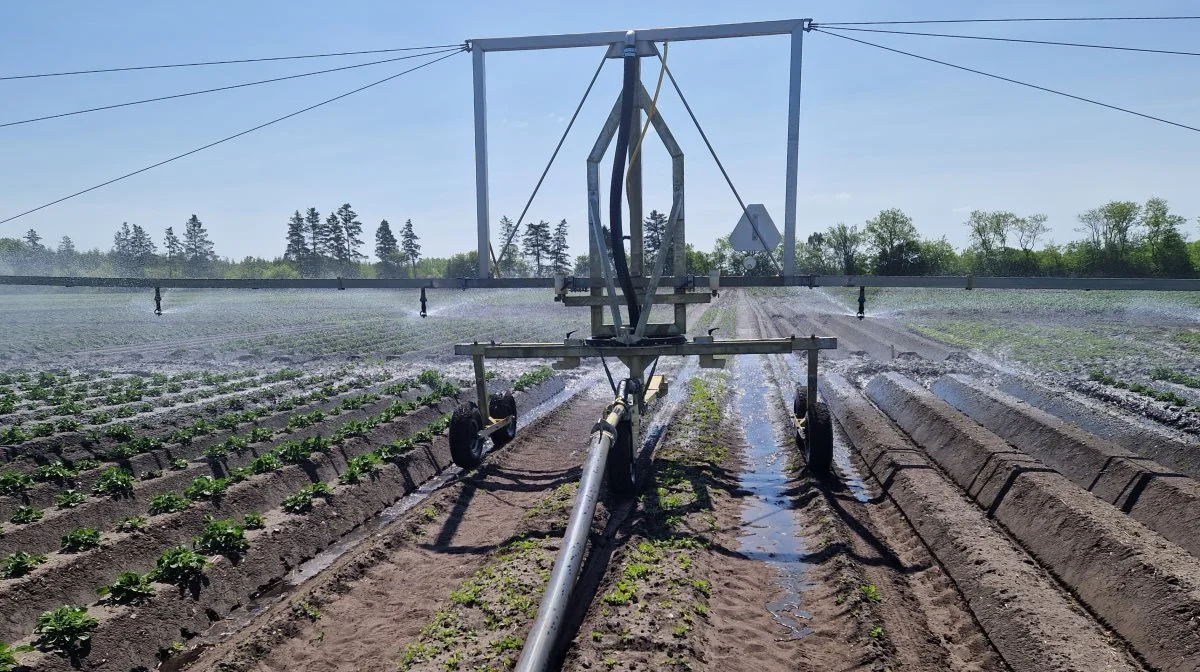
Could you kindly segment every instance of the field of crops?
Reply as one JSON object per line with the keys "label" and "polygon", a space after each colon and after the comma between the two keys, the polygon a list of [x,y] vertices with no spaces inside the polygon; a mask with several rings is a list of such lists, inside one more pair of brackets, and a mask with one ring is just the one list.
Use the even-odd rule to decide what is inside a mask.
{"label": "field of crops", "polygon": [[[705,372],[693,361],[663,361],[671,393],[651,404],[638,467],[645,480],[637,497],[604,494],[553,667],[566,670],[914,670],[929,672],[1197,671],[1200,667],[1200,365],[1200,300],[1169,295],[888,291],[869,293],[865,321],[855,319],[850,291],[727,290],[692,318],[691,331],[719,338],[836,335],[840,348],[822,354],[820,396],[834,419],[835,469],[827,477],[809,470],[795,439],[792,392],[806,378],[803,357],[754,355]],[[565,308],[538,291],[429,292],[429,316],[421,319],[414,292],[168,292],[159,318],[146,294],[72,289],[0,293],[0,389],[0,670],[511,670],[536,615],[573,504],[591,430],[612,398],[605,372],[597,362],[564,373],[539,362],[491,362],[489,387],[514,392],[521,430],[471,471],[453,467],[446,431],[454,409],[475,396],[470,362],[452,354],[453,342],[558,340],[588,324],[585,310]]]}

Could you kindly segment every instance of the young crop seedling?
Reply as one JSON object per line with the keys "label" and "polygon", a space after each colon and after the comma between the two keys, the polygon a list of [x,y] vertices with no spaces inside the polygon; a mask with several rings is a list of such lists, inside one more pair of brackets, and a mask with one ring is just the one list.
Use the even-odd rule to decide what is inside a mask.
{"label": "young crop seedling", "polygon": [[878,603],[882,600],[882,596],[877,586],[873,584],[869,584],[860,586],[860,591],[863,601],[872,602]]}
{"label": "young crop seedling", "polygon": [[271,428],[263,427],[256,427],[250,431],[248,437],[249,443],[257,443],[269,441],[273,436],[274,432]]}
{"label": "young crop seedling", "polygon": [[75,470],[80,473],[99,467],[101,463],[97,460],[92,458],[87,458],[76,461],[73,466]]}
{"label": "young crop seedling", "polygon": [[35,481],[42,482],[56,481],[57,482],[63,482],[78,475],[77,471],[68,467],[62,461],[56,461],[51,463],[41,466],[34,470],[32,477]]}
{"label": "young crop seedling", "polygon": [[136,572],[121,572],[113,583],[97,589],[97,594],[116,604],[134,604],[143,602],[153,597],[155,591],[147,576]]}
{"label": "young crop seedling", "polygon": [[22,493],[32,486],[33,480],[29,475],[22,473],[11,471],[5,471],[0,476],[0,495],[17,495]]}
{"label": "young crop seedling", "polygon": [[138,478],[143,481],[150,480],[156,478],[161,477],[162,473],[161,470],[155,469],[148,469],[139,474]]}
{"label": "young crop seedling", "polygon": [[249,464],[250,470],[255,474],[263,474],[277,471],[282,468],[283,464],[277,455],[273,453],[267,453],[254,458]]}
{"label": "young crop seedling", "polygon": [[16,551],[3,559],[0,563],[0,575],[4,578],[18,578],[27,574],[32,571],[37,566],[47,561],[47,556],[39,554],[32,554],[21,551]]}
{"label": "young crop seedling", "polygon": [[143,516],[134,516],[120,519],[114,527],[114,531],[121,532],[132,533],[139,532],[145,529],[148,520]]}
{"label": "young crop seedling", "polygon": [[184,546],[176,546],[165,551],[158,560],[155,569],[150,572],[148,578],[153,581],[176,585],[186,585],[195,581],[199,580],[207,563],[207,558]]}
{"label": "young crop seedling", "polygon": [[35,646],[42,651],[58,652],[73,658],[86,651],[92,632],[98,625],[98,621],[88,615],[86,607],[65,605],[51,611],[45,612],[38,617],[35,633]]}
{"label": "young crop seedling", "polygon": [[239,556],[248,549],[249,543],[245,536],[243,527],[233,520],[215,520],[210,516],[206,518],[206,526],[202,534],[194,539],[194,546],[197,551],[210,554],[220,554],[228,556]]}
{"label": "young crop seedling", "polygon": [[32,651],[33,647],[27,645],[21,646],[14,646],[4,642],[0,642],[0,672],[11,672],[17,668],[17,661],[16,654]]}
{"label": "young crop seedling", "polygon": [[191,503],[188,499],[176,493],[166,493],[151,498],[149,508],[150,515],[157,515],[182,511],[190,507]]}
{"label": "young crop seedling", "polygon": [[189,464],[187,459],[182,457],[174,458],[170,461],[170,469],[175,470],[183,470],[187,469]]}
{"label": "young crop seedling", "polygon": [[87,495],[74,489],[68,489],[61,493],[56,495],[54,499],[57,507],[62,509],[73,508],[82,504],[86,501]]}
{"label": "young crop seedling", "polygon": [[263,514],[256,512],[251,512],[244,515],[242,523],[245,529],[263,529],[265,526],[265,518]]}
{"label": "young crop seedling", "polygon": [[75,529],[61,537],[60,550],[64,553],[75,553],[95,548],[100,545],[101,534],[97,529],[83,527]]}
{"label": "young crop seedling", "polygon": [[42,518],[43,511],[30,506],[26,506],[22,505],[15,508],[10,518],[10,522],[17,524],[26,524],[34,522]]}
{"label": "young crop seedling", "polygon": [[94,485],[93,493],[100,495],[106,495],[117,498],[131,496],[134,489],[134,478],[132,472],[119,467],[110,467],[100,474]]}
{"label": "young crop seedling", "polygon": [[199,500],[219,500],[228,489],[228,481],[225,479],[219,479],[208,476],[199,476],[194,479],[184,491],[184,495],[186,498],[194,501]]}

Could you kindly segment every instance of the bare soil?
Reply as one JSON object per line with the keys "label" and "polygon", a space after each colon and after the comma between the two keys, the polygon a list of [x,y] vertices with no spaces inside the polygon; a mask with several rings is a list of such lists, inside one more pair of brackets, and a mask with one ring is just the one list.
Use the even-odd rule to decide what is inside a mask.
{"label": "bare soil", "polygon": [[893,373],[876,377],[867,388],[868,395],[921,446],[946,473],[1044,565],[1073,590],[1088,607],[1128,641],[1151,666],[1165,670],[1196,670],[1200,664],[1200,631],[1194,625],[1200,621],[1200,564],[1188,553],[1019,450],[979,426],[911,380]]}

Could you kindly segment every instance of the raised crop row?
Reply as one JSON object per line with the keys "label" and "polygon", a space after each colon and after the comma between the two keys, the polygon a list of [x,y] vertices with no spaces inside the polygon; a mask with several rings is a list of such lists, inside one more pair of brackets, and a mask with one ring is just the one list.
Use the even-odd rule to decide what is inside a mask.
{"label": "raised crop row", "polygon": [[[101,458],[108,449],[120,443],[131,442],[136,436],[157,436],[164,439],[174,430],[186,428],[189,423],[211,423],[222,414],[241,413],[261,406],[273,410],[290,403],[297,405],[310,401],[313,394],[337,394],[339,388],[350,384],[350,389],[362,388],[384,378],[384,373],[349,376],[337,371],[267,386],[212,399],[203,404],[194,404],[171,410],[164,409],[154,416],[138,419],[136,425],[114,421],[109,424],[82,431],[69,432],[42,438],[28,438],[23,443],[3,448],[8,460],[32,459],[36,461],[46,461],[40,456],[55,455],[68,457],[69,453],[83,453],[80,457]],[[284,397],[290,390],[310,390]]]}
{"label": "raised crop row", "polygon": [[[349,383],[316,389],[273,408],[262,407],[237,413],[227,413],[214,420],[201,420],[166,435],[124,435],[125,441],[100,454],[116,466],[103,469],[101,464],[69,465],[58,460],[39,466],[30,473],[7,471],[0,475],[0,491],[10,496],[0,498],[0,515],[11,516],[10,522],[21,523],[40,513],[39,507],[73,508],[86,499],[89,490],[97,496],[109,495],[103,479],[115,469],[134,474],[141,480],[155,480],[166,470],[190,470],[189,459],[202,458],[205,464],[235,461],[252,452],[255,445],[276,437],[306,435],[314,425],[323,425],[344,413],[386,404],[378,393],[350,394],[377,381],[363,378],[356,386]],[[393,397],[405,395],[416,398],[418,385],[431,386],[431,391],[416,401],[429,401],[446,394],[447,384],[432,370],[417,377],[374,386],[377,392]],[[289,415],[280,413],[281,407],[309,409]],[[241,434],[235,432],[245,424],[252,425]]]}
{"label": "raised crop row", "polygon": [[[51,598],[35,597],[54,585],[46,580],[37,585],[42,591],[21,594],[0,584],[0,602],[19,606],[21,627],[10,621],[0,639],[20,639],[44,653],[15,655],[31,670],[66,670],[73,664],[88,666],[98,655],[117,670],[153,664],[156,650],[164,659],[181,648],[180,633],[200,632],[256,592],[449,464],[449,448],[440,432],[445,427],[444,409],[425,407],[379,425],[366,437],[348,437],[338,449],[312,453],[305,462],[254,476],[230,486],[221,501],[219,515],[203,516],[214,511],[214,503],[204,499],[177,513],[162,514],[160,523],[151,517],[141,532],[115,534],[96,548],[67,556],[78,573],[62,574],[70,577],[75,586]],[[102,574],[91,570],[109,545],[118,546],[119,563],[105,566]],[[33,586],[36,576],[61,559],[51,558],[12,584]],[[541,385],[532,397],[517,400],[527,408],[563,386]],[[98,588],[103,598],[98,604],[86,596]],[[162,546],[160,536],[172,534],[177,541]]]}

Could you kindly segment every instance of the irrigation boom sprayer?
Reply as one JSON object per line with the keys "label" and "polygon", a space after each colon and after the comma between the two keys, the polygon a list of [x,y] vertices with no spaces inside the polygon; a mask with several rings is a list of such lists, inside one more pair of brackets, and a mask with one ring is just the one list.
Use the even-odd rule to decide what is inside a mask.
{"label": "irrigation boom sprayer", "polygon": [[[558,655],[572,591],[578,578],[602,484],[620,498],[638,491],[637,454],[641,425],[649,403],[666,392],[668,381],[655,371],[662,356],[696,356],[701,368],[721,368],[730,355],[807,353],[807,380],[795,390],[793,409],[797,440],[812,472],[828,472],[832,458],[832,426],[828,410],[817,400],[819,351],[838,347],[836,338],[815,336],[768,339],[717,339],[711,334],[687,334],[688,306],[709,303],[722,287],[859,287],[858,317],[865,316],[865,287],[1199,291],[1200,279],[823,276],[794,274],[802,40],[813,26],[809,19],[627,31],[468,40],[473,66],[478,252],[478,276],[471,278],[353,279],[178,279],[0,276],[0,285],[154,288],[154,312],[162,316],[163,288],[274,289],[419,288],[420,316],[427,316],[426,288],[552,288],[554,301],[567,306],[586,306],[590,312],[590,334],[553,343],[465,343],[455,345],[455,354],[472,357],[477,398],[458,406],[448,427],[452,460],[465,470],[478,466],[489,441],[497,448],[511,441],[517,433],[517,405],[511,392],[488,393],[486,359],[553,359],[556,370],[576,368],[584,358],[600,358],[614,398],[590,429],[590,448],[562,547],[516,669],[526,672],[545,670]],[[485,57],[488,52],[584,48],[603,49],[603,57],[575,113],[581,108],[606,61],[619,60],[623,69],[622,87],[586,161],[590,277],[499,278],[507,240],[498,261],[490,252]],[[667,65],[666,53],[670,42],[765,36],[791,36],[783,234],[779,233],[762,205],[744,204]],[[671,84],[737,200],[743,215],[731,235],[731,245],[741,252],[766,252],[776,274],[751,276],[689,275],[686,263],[684,154],[657,108],[658,89],[652,97],[641,82],[642,59],[651,59]],[[646,263],[642,218],[641,144],[650,126],[671,157],[673,203],[653,264]],[[602,209],[600,163],[610,148],[614,151],[606,211]],[[671,306],[671,320],[651,321],[655,306]],[[628,374],[614,380],[608,360],[622,361]],[[782,243],[782,264],[771,253]],[[575,120],[573,116],[562,136],[564,140]]]}

